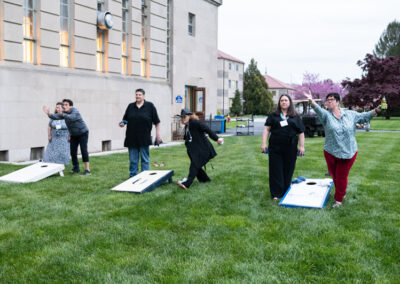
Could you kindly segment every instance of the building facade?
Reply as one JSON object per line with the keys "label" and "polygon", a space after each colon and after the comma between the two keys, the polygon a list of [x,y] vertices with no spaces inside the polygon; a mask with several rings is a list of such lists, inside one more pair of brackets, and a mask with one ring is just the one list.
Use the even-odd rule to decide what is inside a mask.
{"label": "building facade", "polygon": [[[146,92],[146,99],[154,103],[157,107],[161,122],[161,135],[165,142],[171,140],[173,133],[173,117],[187,102],[184,95],[181,102],[174,99],[179,94],[183,94],[187,85],[205,89],[205,98],[216,91],[217,80],[215,76],[217,70],[215,58],[216,54],[218,8],[223,1],[197,0],[0,0],[0,161],[19,161],[40,158],[47,143],[47,127],[48,119],[41,110],[43,105],[53,106],[63,98],[70,98],[81,113],[89,127],[89,152],[95,152],[122,148],[126,130],[118,127],[127,105],[135,100],[134,90],[142,87]],[[210,100],[201,111],[205,114],[215,112]],[[202,77],[203,82],[194,84],[192,78]],[[204,41],[206,32],[214,44]],[[190,28],[195,31],[195,36],[190,34]]]}
{"label": "building facade", "polygon": [[229,114],[233,99],[235,95],[236,90],[239,90],[243,97],[243,82],[244,66],[244,62],[234,57],[219,50],[218,53],[218,84],[217,103],[218,109],[221,114],[225,115]]}
{"label": "building facade", "polygon": [[283,82],[273,77],[268,75],[264,75],[264,77],[268,85],[268,90],[272,93],[273,97],[273,102],[276,106],[277,104],[280,96],[284,94],[289,95],[292,99],[294,94],[295,90],[291,85]]}

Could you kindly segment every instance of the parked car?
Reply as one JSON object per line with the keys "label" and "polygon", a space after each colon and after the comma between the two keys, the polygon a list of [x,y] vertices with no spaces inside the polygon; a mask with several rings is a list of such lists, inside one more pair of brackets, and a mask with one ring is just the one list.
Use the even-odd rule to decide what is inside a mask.
{"label": "parked car", "polygon": [[[302,120],[305,127],[305,136],[308,137],[314,137],[314,134],[317,134],[319,136],[323,136],[324,138],[325,134],[324,129],[321,122],[319,118],[316,114],[308,100],[294,100],[293,102],[296,110],[299,114]],[[322,103],[321,99],[315,99],[314,101],[322,107]]]}

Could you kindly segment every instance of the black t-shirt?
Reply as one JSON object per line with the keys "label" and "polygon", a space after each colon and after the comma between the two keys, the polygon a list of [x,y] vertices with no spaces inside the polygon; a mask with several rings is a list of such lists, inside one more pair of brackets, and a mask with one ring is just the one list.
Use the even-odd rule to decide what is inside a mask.
{"label": "black t-shirt", "polygon": [[160,123],[160,121],[155,106],[150,102],[145,101],[141,108],[136,107],[136,102],[129,104],[124,115],[123,120],[126,120],[127,122],[126,136],[124,146],[127,147],[139,147],[148,146],[152,144],[151,138],[151,134],[152,124],[156,124]]}
{"label": "black t-shirt", "polygon": [[284,121],[283,120],[280,115],[276,115],[275,113],[271,113],[268,117],[265,123],[265,126],[270,126],[271,138],[272,136],[283,137],[281,138],[288,137],[292,137],[298,134],[303,133],[305,129],[302,121],[300,117],[298,116],[292,117],[288,117],[287,122],[288,126],[281,126],[281,121]]}

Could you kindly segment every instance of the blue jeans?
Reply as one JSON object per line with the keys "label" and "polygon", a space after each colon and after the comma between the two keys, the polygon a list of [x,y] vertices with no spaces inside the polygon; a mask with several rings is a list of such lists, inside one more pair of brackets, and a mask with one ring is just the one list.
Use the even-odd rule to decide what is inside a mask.
{"label": "blue jeans", "polygon": [[149,170],[149,146],[143,146],[145,147],[129,148],[129,158],[130,164],[129,169],[130,173],[130,177],[132,177],[138,174],[139,170],[139,155],[140,153],[141,163],[141,171]]}

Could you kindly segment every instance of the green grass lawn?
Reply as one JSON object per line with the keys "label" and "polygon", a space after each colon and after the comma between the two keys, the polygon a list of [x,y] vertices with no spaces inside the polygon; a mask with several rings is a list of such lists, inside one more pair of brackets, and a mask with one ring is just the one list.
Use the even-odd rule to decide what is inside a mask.
{"label": "green grass lawn", "polygon": [[[398,283],[400,276],[400,184],[397,178],[400,171],[398,151],[400,147],[400,133],[357,133],[360,152],[350,175],[347,198],[341,208],[331,209],[333,191],[325,209],[319,210],[280,207],[270,199],[268,184],[268,157],[260,152],[261,137],[226,137],[224,146],[216,147],[218,155],[207,169],[213,182],[201,185],[196,181],[187,192],[172,184],[166,184],[149,193],[141,195],[113,192],[108,190],[128,177],[128,153],[91,158],[92,175],[86,177],[68,174],[64,178],[54,176],[33,184],[0,184],[0,283],[77,282],[126,283],[165,282],[319,283]],[[322,151],[323,142],[321,138],[306,139],[306,156],[298,160],[295,174],[322,179],[327,171]],[[151,162],[166,162],[166,167],[175,171],[174,181],[187,175],[189,163],[184,146],[151,150]],[[15,170],[21,167],[0,164],[0,176]]]}
{"label": "green grass lawn", "polygon": [[391,117],[391,119],[389,120],[387,120],[383,117],[376,117],[372,120],[371,121],[371,129],[374,130],[393,130],[400,131],[400,117]]}

